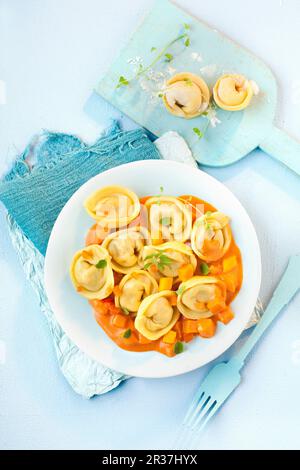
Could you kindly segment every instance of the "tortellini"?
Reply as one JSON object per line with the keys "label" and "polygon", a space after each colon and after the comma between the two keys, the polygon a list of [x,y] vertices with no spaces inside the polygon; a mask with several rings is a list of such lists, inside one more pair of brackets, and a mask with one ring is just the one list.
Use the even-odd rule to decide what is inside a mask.
{"label": "tortellini", "polygon": [[205,112],[209,104],[210,96],[209,88],[203,79],[192,73],[185,72],[183,73],[179,73],[172,77],[167,83],[167,87],[163,95],[163,101],[168,111],[175,116],[182,117],[186,119],[190,119],[198,116]]}
{"label": "tortellini", "polygon": [[169,196],[154,196],[156,197],[151,197],[144,203],[149,213],[149,223],[151,238],[155,240],[161,238],[165,241],[174,240],[184,242],[190,238],[192,226],[192,214],[190,206],[181,201],[175,197]]}
{"label": "tortellini", "polygon": [[244,109],[249,105],[254,93],[253,88],[251,82],[241,75],[235,74],[226,74],[219,78],[217,82],[214,87],[213,92],[214,99],[217,105],[221,108],[225,110],[232,111],[238,111]]}
{"label": "tortellini", "polygon": [[176,306],[172,305],[172,299],[174,296],[174,291],[162,291],[145,298],[142,302],[139,308],[135,321],[135,328],[144,336],[149,340],[156,340],[165,335],[175,324],[179,318],[180,314]]}
{"label": "tortellini", "polygon": [[132,221],[140,214],[140,203],[137,195],[127,188],[120,186],[108,186],[96,191],[87,198],[84,204],[84,206],[90,216],[96,220],[103,226],[111,228],[117,228],[128,225]]}
{"label": "tortellini", "polygon": [[143,260],[145,269],[150,269],[153,263],[157,267],[157,271],[153,275],[158,279],[163,276],[168,277],[177,277],[179,268],[190,263],[192,265],[195,272],[197,265],[197,260],[190,247],[181,242],[172,241],[174,242],[168,242],[158,246],[146,246],[143,251]]}
{"label": "tortellini", "polygon": [[78,293],[90,300],[95,299],[103,299],[107,297],[112,293],[114,286],[114,278],[109,255],[106,249],[98,245],[91,245],[75,253],[70,268],[70,273],[71,279]]}
{"label": "tortellini", "polygon": [[229,223],[229,218],[221,212],[215,211],[217,212],[208,212],[196,220],[193,227],[191,238],[191,245],[193,250],[200,259],[209,262],[218,260],[226,253],[231,243],[232,235]]}
{"label": "tortellini", "polygon": [[111,257],[112,268],[119,273],[126,274],[138,269],[142,266],[142,252],[145,245],[150,244],[150,239],[148,230],[140,226],[117,231],[107,236],[103,241],[102,246],[107,249],[108,252]]}
{"label": "tortellini", "polygon": [[140,305],[143,299],[152,294],[158,292],[158,285],[156,281],[147,271],[140,270],[136,270],[124,276],[118,287],[119,287],[119,293],[115,297],[115,302],[116,306],[129,313],[137,313]]}
{"label": "tortellini", "polygon": [[206,305],[217,298],[224,300],[226,295],[226,288],[224,283],[215,277],[203,276],[196,276],[181,284],[179,288],[179,293],[177,303],[178,308],[184,317],[195,320],[211,317],[213,314]]}

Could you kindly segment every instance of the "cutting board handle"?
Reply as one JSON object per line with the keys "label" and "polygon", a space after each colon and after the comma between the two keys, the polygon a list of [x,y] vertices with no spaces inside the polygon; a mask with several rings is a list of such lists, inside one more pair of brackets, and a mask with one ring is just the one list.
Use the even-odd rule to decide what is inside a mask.
{"label": "cutting board handle", "polygon": [[273,125],[269,130],[263,142],[259,146],[261,149],[287,166],[299,175],[300,175],[300,141],[292,137],[285,131]]}

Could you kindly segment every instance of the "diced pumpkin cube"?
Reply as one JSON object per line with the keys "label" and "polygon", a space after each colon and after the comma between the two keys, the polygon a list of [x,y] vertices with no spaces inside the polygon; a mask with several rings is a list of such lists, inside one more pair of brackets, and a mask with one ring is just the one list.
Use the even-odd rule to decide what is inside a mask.
{"label": "diced pumpkin cube", "polygon": [[176,332],[177,336],[177,340],[180,341],[182,340],[182,321],[177,321],[175,325],[174,324],[173,328]]}
{"label": "diced pumpkin cube", "polygon": [[193,334],[198,333],[198,324],[197,320],[184,320],[183,323],[183,332],[187,334]]}
{"label": "diced pumpkin cube", "polygon": [[235,255],[228,257],[223,259],[223,272],[226,273],[230,272],[231,271],[235,268],[237,267],[237,259]]}
{"label": "diced pumpkin cube", "polygon": [[163,338],[163,342],[169,344],[174,344],[176,342],[176,338],[177,336],[176,331],[171,330],[166,334],[165,334]]}
{"label": "diced pumpkin cube", "polygon": [[234,315],[230,307],[228,307],[223,311],[218,313],[217,315],[217,319],[221,322],[226,325],[227,324],[234,318]]}
{"label": "diced pumpkin cube", "polygon": [[115,314],[112,319],[112,321],[113,325],[119,328],[123,328],[125,327],[127,323],[127,319],[124,315],[116,314]]}
{"label": "diced pumpkin cube", "polygon": [[175,293],[172,295],[170,295],[169,299],[171,306],[176,306],[177,304],[177,295]]}
{"label": "diced pumpkin cube", "polygon": [[172,289],[173,279],[172,277],[162,277],[159,281],[159,291],[170,290]]}
{"label": "diced pumpkin cube", "polygon": [[194,335],[195,334],[189,333],[184,333],[183,336],[183,338],[182,338],[185,343],[187,343],[191,341],[192,339],[193,341]]}
{"label": "diced pumpkin cube", "polygon": [[226,304],[224,300],[219,298],[215,298],[214,300],[208,302],[207,304],[207,308],[214,314],[218,313],[226,309]]}
{"label": "diced pumpkin cube", "polygon": [[222,267],[222,265],[221,264],[217,264],[215,265],[211,264],[210,267],[210,274],[213,275],[218,275],[222,273],[223,272]]}
{"label": "diced pumpkin cube", "polygon": [[193,278],[194,268],[193,266],[190,262],[189,264],[187,264],[178,269],[178,275],[179,279],[183,282],[189,280],[192,276]]}
{"label": "diced pumpkin cube", "polygon": [[198,332],[201,337],[205,338],[209,338],[214,336],[216,329],[216,323],[210,318],[203,319],[205,318],[198,320]]}
{"label": "diced pumpkin cube", "polygon": [[221,277],[224,282],[225,282],[227,290],[230,292],[234,293],[236,289],[237,285],[237,279],[235,273],[234,273],[230,272],[232,273],[227,273],[222,275]]}

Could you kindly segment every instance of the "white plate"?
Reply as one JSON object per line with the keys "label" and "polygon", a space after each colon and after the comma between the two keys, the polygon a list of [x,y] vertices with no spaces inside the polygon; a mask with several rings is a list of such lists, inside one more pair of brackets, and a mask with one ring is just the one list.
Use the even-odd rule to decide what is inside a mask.
{"label": "white plate", "polygon": [[[81,350],[104,365],[129,375],[144,377],[166,377],[181,374],[195,369],[215,359],[234,343],[243,330],[249,320],[258,296],[261,278],[261,261],[259,245],[252,222],[241,204],[229,190],[214,178],[199,170],[180,163],[169,161],[149,160],[124,165],[111,169],[96,176],[83,185],[70,199],[61,212],[52,230],[45,259],[45,285],[50,304],[58,321],[66,333]],[[242,289],[232,305],[235,316],[234,320],[226,326],[219,324],[216,336],[208,340],[199,337],[187,345],[184,353],[171,358],[156,352],[128,352],[121,349],[110,340],[94,320],[92,310],[87,301],[76,293],[69,278],[69,266],[74,253],[84,245],[84,240],[87,230],[94,223],[83,207],[84,200],[95,190],[103,186],[117,184],[129,187],[140,196],[158,194],[162,185],[166,194],[176,195],[185,194],[192,194],[207,201],[231,217],[231,224],[236,241],[241,250],[243,262],[244,278]]]}

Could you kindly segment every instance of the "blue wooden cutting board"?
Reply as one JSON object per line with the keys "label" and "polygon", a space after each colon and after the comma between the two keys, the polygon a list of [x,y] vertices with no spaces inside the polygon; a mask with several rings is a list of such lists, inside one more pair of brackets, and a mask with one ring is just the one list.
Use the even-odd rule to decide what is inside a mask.
{"label": "blue wooden cutting board", "polygon": [[[258,146],[269,154],[300,174],[300,143],[278,128],[274,123],[277,101],[277,85],[276,80],[270,69],[258,58],[214,29],[189,15],[168,1],[158,0],[133,35],[126,46],[101,80],[96,91],[114,106],[158,137],[170,130],[175,130],[185,138],[198,162],[210,166],[223,166],[233,163],[246,155]],[[218,122],[215,126],[205,117],[201,116],[191,120],[187,120],[173,116],[167,112],[159,95],[165,81],[176,73],[185,71],[192,72],[203,77],[211,89],[220,75],[230,72],[242,74],[256,83],[260,91],[245,111],[229,112],[216,108]],[[184,44],[185,39],[177,41],[164,52],[171,56],[163,56],[159,61],[138,79],[134,78],[140,67],[147,67],[164,48],[183,32],[187,32],[189,37],[189,45]],[[204,135],[201,139],[195,134],[194,128],[199,128]],[[120,77],[129,82],[117,88]]]}

